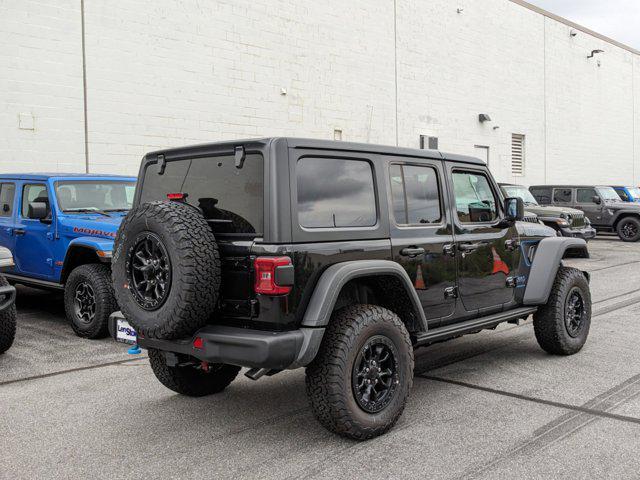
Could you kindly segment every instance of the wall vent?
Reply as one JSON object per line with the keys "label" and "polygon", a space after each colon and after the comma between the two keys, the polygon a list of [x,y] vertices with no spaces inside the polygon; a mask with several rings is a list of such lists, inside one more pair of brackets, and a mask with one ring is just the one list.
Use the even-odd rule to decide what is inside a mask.
{"label": "wall vent", "polygon": [[511,168],[513,176],[523,176],[525,172],[525,135],[521,134],[512,134],[511,151]]}

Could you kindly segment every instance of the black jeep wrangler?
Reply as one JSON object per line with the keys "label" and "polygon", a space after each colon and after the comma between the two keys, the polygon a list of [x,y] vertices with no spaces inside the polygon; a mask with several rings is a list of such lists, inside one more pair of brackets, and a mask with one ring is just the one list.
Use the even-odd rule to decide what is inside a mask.
{"label": "black jeep wrangler", "polygon": [[113,253],[113,274],[116,296],[123,313],[112,316],[113,335],[126,341],[135,340],[148,351],[153,372],[162,384],[183,395],[200,396],[223,391],[245,366],[251,379],[305,366],[307,391],[316,418],[328,429],[351,438],[367,439],[388,431],[401,415],[411,389],[414,364],[413,349],[533,316],[535,335],[542,348],[551,354],[568,355],[581,350],[590,328],[591,306],[588,274],[561,264],[566,254],[588,256],[583,239],[557,237],[553,230],[538,223],[520,222],[524,207],[521,198],[502,199],[500,191],[484,163],[477,159],[433,151],[284,137],[210,144],[149,153],[142,160],[134,206],[118,230]]}

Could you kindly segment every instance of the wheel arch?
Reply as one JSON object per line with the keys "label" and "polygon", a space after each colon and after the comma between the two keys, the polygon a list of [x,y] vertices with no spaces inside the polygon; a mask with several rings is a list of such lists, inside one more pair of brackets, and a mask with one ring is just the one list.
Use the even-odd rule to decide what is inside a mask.
{"label": "wheel arch", "polygon": [[349,300],[360,295],[363,289],[367,290],[374,295],[375,303],[392,311],[398,315],[405,325],[410,333],[423,332],[427,330],[426,318],[417,294],[407,273],[400,265],[395,262],[387,260],[363,260],[344,262],[330,266],[321,276],[313,292],[302,321],[302,327],[325,327],[329,322],[332,314],[335,309],[355,302]]}
{"label": "wheel arch", "polygon": [[640,220],[640,216],[638,213],[626,211],[622,211],[618,213],[614,219],[613,226],[614,231],[616,230],[618,225],[624,218],[633,217],[637,219],[638,220]]}
{"label": "wheel arch", "polygon": [[67,249],[61,272],[60,283],[65,283],[73,270],[81,265],[92,263],[109,263],[111,259],[110,255],[113,242],[109,241],[91,238],[80,237],[71,241]]}
{"label": "wheel arch", "polygon": [[[552,288],[554,280],[564,258],[572,257],[589,258],[589,255],[586,241],[580,238],[562,237],[549,237],[541,240],[538,245],[534,256],[526,286],[523,301],[523,305],[542,305],[546,303]],[[589,275],[585,272],[583,272],[587,280],[589,280]]]}

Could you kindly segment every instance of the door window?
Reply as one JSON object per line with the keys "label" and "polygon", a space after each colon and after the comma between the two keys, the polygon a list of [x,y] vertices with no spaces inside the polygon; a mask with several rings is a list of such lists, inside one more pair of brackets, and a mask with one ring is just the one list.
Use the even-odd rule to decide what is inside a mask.
{"label": "door window", "polygon": [[586,204],[594,204],[593,197],[597,195],[596,190],[592,188],[578,188],[577,191],[577,203]]}
{"label": "door window", "polygon": [[453,173],[453,180],[456,208],[459,220],[463,223],[479,223],[490,222],[496,220],[498,216],[497,201],[488,179],[484,174],[472,172],[464,172],[458,171]]}
{"label": "door window", "polygon": [[10,217],[13,213],[13,208],[15,192],[15,184],[11,183],[2,183],[0,186],[0,217]]}
{"label": "door window", "polygon": [[296,167],[297,183],[298,219],[302,227],[313,228],[366,227],[375,225],[377,221],[377,212],[373,173],[370,162],[362,160],[352,160],[333,158],[320,158],[306,157],[299,160]]}
{"label": "door window", "polygon": [[34,202],[42,202],[46,203],[47,207],[47,212],[50,213],[50,205],[46,185],[42,184],[28,184],[23,187],[22,204],[22,218],[28,218],[28,209],[29,203]]}
{"label": "door window", "polygon": [[530,192],[536,199],[540,204],[551,204],[551,189],[542,187],[530,187]]}
{"label": "door window", "polygon": [[390,169],[393,207],[395,222],[400,225],[418,225],[439,223],[441,218],[441,209],[437,173],[435,168],[427,166],[403,165],[393,164]]}
{"label": "door window", "polygon": [[622,200],[628,202],[632,201],[627,194],[624,188],[615,188],[614,189],[618,195],[619,195]]}
{"label": "door window", "polygon": [[558,189],[554,189],[553,194],[553,203],[570,203],[572,199],[572,190],[565,188],[560,188]]}

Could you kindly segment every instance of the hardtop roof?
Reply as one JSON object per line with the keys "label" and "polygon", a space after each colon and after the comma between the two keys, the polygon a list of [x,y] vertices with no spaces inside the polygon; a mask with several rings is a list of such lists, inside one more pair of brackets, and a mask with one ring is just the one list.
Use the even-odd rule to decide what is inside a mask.
{"label": "hardtop roof", "polygon": [[107,180],[111,179],[116,180],[122,180],[137,181],[135,176],[114,175],[108,174],[96,174],[74,173],[57,173],[41,172],[39,173],[16,173],[0,174],[0,179],[23,180],[30,180],[45,181],[49,179],[66,179],[89,180]]}
{"label": "hardtop roof", "polygon": [[283,142],[288,148],[304,148],[331,151],[341,151],[345,150],[364,153],[371,153],[434,159],[459,162],[477,165],[486,166],[485,162],[478,158],[469,156],[442,152],[438,150],[418,149],[402,147],[373,144],[341,141],[291,137],[268,137],[255,139],[242,139],[207,143],[160,150],[147,153],[145,157],[153,157],[161,154],[168,158],[192,155],[206,155],[207,152],[229,148],[230,153],[237,146],[243,145],[247,147],[267,147],[276,142]]}

